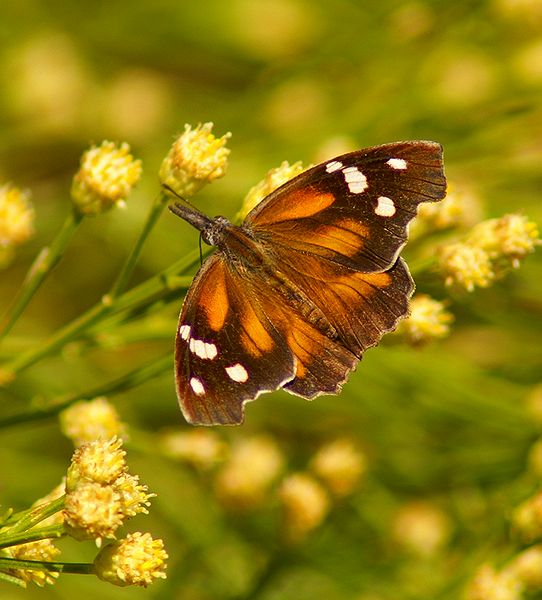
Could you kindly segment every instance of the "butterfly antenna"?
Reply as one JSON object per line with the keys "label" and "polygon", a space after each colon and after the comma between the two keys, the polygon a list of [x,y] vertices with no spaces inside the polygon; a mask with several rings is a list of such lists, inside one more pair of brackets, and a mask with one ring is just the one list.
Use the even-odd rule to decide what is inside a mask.
{"label": "butterfly antenna", "polygon": [[173,196],[177,198],[194,210],[198,212],[199,212],[197,208],[195,206],[166,183],[162,183],[162,188],[166,190],[168,192]]}
{"label": "butterfly antenna", "polygon": [[167,184],[162,184],[163,188],[177,198],[179,198],[184,204],[176,202],[168,206],[169,210],[173,213],[189,223],[201,232],[212,223],[211,219],[202,213],[186,199],[181,196]]}

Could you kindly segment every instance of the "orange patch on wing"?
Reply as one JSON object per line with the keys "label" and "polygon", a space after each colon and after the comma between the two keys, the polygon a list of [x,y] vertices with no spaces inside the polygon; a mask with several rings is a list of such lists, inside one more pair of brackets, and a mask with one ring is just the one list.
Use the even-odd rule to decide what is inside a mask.
{"label": "orange patch on wing", "polygon": [[240,318],[242,330],[240,333],[240,341],[248,353],[255,357],[258,357],[272,349],[274,345],[274,341],[265,328],[251,306],[248,303],[244,308],[243,313]]}
{"label": "orange patch on wing", "polygon": [[354,306],[365,298],[372,296],[377,288],[380,289],[386,288],[392,281],[391,276],[386,272],[380,273],[356,273],[342,277],[331,284],[339,295]]}
{"label": "orange patch on wing", "polygon": [[321,226],[317,228],[313,235],[311,235],[310,243],[330,249],[343,255],[351,257],[357,254],[363,248],[365,239],[368,237],[368,229],[361,223],[352,219],[343,219],[343,220]]}
{"label": "orange patch on wing", "polygon": [[334,203],[335,199],[334,194],[328,193],[316,193],[310,190],[301,190],[289,194],[281,200],[278,206],[273,206],[274,210],[265,210],[257,218],[257,222],[258,226],[266,224],[309,217],[320,212]]}
{"label": "orange patch on wing", "polygon": [[224,269],[223,268],[216,268],[212,274],[212,277],[207,277],[200,295],[200,303],[204,310],[208,321],[209,327],[215,331],[219,331],[223,326],[225,322],[229,308],[229,302],[226,285]]}

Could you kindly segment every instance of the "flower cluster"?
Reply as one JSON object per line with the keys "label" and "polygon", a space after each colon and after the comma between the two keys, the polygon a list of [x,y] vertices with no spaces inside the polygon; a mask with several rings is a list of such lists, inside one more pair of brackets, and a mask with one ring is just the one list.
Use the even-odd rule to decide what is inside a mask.
{"label": "flower cluster", "polygon": [[149,494],[146,486],[140,484],[138,477],[128,473],[125,461],[125,452],[121,448],[122,442],[117,437],[107,441],[99,440],[85,444],[76,450],[67,474],[66,489],[66,497],[64,513],[66,531],[77,540],[94,539],[99,545],[102,539],[114,537],[115,532],[128,518],[140,513],[148,513],[149,500],[155,494]]}
{"label": "flower cluster", "polygon": [[540,242],[536,225],[528,220],[524,215],[510,214],[497,219],[491,219],[480,223],[471,230],[465,241],[446,245],[439,249],[440,268],[447,286],[456,285],[465,289],[470,292],[476,287],[488,287],[494,280],[503,276],[508,270],[519,267],[521,259],[531,253]]}

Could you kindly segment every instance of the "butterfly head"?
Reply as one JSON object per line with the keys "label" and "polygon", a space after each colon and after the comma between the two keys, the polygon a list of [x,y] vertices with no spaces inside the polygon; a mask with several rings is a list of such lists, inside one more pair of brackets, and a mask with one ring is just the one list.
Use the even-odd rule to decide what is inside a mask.
{"label": "butterfly head", "polygon": [[201,238],[207,244],[213,246],[220,246],[224,238],[226,229],[232,224],[226,217],[218,216],[212,219],[203,214],[193,207],[184,205],[177,202],[169,206],[169,210],[173,213],[189,223],[201,232]]}

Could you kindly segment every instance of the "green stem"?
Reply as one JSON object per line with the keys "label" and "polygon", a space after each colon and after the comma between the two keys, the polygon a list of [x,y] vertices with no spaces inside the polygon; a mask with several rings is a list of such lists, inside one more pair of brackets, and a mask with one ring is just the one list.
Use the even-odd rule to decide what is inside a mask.
{"label": "green stem", "polygon": [[26,531],[40,522],[62,510],[64,506],[65,499],[65,495],[62,496],[44,505],[23,512],[23,514],[19,513],[12,514],[6,523],[8,525],[13,521],[17,522],[9,529],[10,533]]}
{"label": "green stem", "polygon": [[65,533],[63,525],[53,525],[55,526],[46,527],[14,534],[8,533],[7,534],[3,533],[0,537],[0,548],[15,546],[41,540],[62,537]]}
{"label": "green stem", "polygon": [[13,559],[1,557],[0,560],[0,570],[13,570],[13,569],[45,571],[78,574],[95,574],[94,565],[91,563],[68,563]]}
{"label": "green stem", "polygon": [[144,244],[149,235],[163,211],[169,197],[162,191],[155,200],[148,215],[142,230],[133,248],[108,294],[111,299],[116,298],[125,288],[132,274]]}
{"label": "green stem", "polygon": [[0,429],[4,427],[41,420],[55,416],[70,405],[81,400],[120,393],[134,387],[167,371],[172,371],[172,354],[169,353],[154,362],[143,367],[139,367],[116,379],[86,391],[64,398],[53,399],[47,407],[35,409],[0,419]]}
{"label": "green stem", "polygon": [[179,272],[186,270],[199,261],[199,250],[194,250],[159,274],[151,278],[127,292],[117,298],[113,298],[109,295],[104,296],[100,302],[58,331],[48,339],[2,365],[0,381],[9,381],[18,373],[59,349],[105,317],[124,310],[142,306],[149,302],[154,301],[159,294],[165,290],[173,289],[172,284]]}
{"label": "green stem", "polygon": [[0,326],[0,340],[4,338],[13,326],[47,276],[62,257],[70,241],[83,219],[83,215],[72,210],[63,225],[61,229],[49,247],[44,247],[40,252],[29,270],[16,298],[3,317]]}

